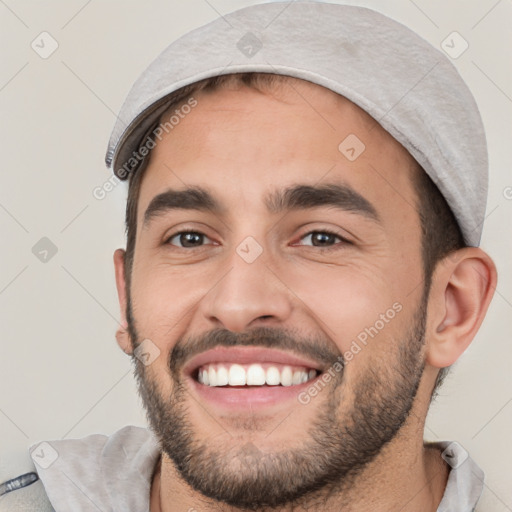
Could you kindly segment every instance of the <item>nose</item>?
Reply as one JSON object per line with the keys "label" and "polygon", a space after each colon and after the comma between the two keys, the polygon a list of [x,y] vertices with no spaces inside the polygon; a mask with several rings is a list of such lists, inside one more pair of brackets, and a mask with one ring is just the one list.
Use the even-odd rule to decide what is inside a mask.
{"label": "nose", "polygon": [[221,327],[236,332],[241,332],[252,326],[279,324],[285,322],[292,312],[293,306],[292,300],[293,294],[279,277],[270,260],[266,255],[264,251],[253,261],[244,254],[244,249],[254,250],[254,247],[241,244],[225,262],[218,281],[215,285],[203,298],[199,307],[202,316],[212,327]]}

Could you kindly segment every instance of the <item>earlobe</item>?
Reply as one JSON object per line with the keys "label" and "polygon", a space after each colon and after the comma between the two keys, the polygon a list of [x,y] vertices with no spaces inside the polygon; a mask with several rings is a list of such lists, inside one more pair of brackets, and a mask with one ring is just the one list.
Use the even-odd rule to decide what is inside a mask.
{"label": "earlobe", "polygon": [[471,247],[460,250],[444,259],[437,267],[433,277],[429,303],[430,320],[427,329],[427,363],[438,368],[447,367],[454,363],[468,347],[475,336],[484,318],[496,287],[497,277],[496,269],[493,261],[484,251],[478,248]]}
{"label": "earlobe", "polygon": [[133,353],[133,349],[130,336],[127,330],[120,327],[116,332],[116,339],[119,346],[125,354],[130,355]]}
{"label": "earlobe", "polygon": [[121,249],[117,249],[114,254],[115,277],[121,316],[120,325],[116,333],[117,342],[121,349],[127,354],[134,352],[128,330],[128,324],[126,316],[127,302],[127,294],[125,276],[125,251]]}

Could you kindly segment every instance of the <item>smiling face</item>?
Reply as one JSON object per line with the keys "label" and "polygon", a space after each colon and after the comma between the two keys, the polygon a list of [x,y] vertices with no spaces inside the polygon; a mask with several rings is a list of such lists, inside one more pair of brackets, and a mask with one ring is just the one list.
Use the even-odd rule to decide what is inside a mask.
{"label": "smiling face", "polygon": [[[245,88],[198,93],[196,106],[156,147],[143,177],[138,201],[137,232],[130,288],[130,332],[136,345],[147,339],[160,355],[147,366],[135,359],[139,387],[151,425],[183,478],[199,492],[236,506],[278,505],[330,485],[341,486],[373,460],[406,423],[417,392],[427,397],[434,381],[423,382],[425,313],[420,227],[412,178],[418,169],[408,152],[356,105],[320,86],[297,80],[272,95]],[[354,135],[365,145],[363,153],[341,152],[339,143]]]}

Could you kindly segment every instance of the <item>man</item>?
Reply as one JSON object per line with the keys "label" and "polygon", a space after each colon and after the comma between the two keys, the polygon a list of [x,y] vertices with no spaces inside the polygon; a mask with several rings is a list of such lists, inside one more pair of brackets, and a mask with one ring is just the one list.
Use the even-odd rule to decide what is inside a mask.
{"label": "man", "polygon": [[485,210],[487,171],[485,139],[479,113],[469,91],[449,61],[408,29],[368,9],[321,3],[268,3],[243,9],[188,34],[167,48],[138,79],[121,111],[109,145],[106,161],[119,179],[129,179],[126,250],[116,250],[114,261],[122,319],[116,340],[131,358],[152,431],[128,426],[108,437],[95,435],[79,440],[52,441],[30,447],[41,483],[33,473],[8,483],[13,499],[45,502],[45,510],[110,510],[191,511],[196,510],[473,511],[483,486],[483,473],[458,443],[423,443],[423,431],[429,404],[448,369],[471,343],[484,317],[498,279],[492,259],[478,247]]}

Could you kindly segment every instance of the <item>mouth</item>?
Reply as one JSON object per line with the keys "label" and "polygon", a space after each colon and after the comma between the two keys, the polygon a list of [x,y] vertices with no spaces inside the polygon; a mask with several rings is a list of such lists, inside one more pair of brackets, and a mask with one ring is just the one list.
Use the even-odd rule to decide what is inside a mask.
{"label": "mouth", "polygon": [[221,407],[233,410],[248,408],[252,411],[259,406],[265,407],[295,398],[323,373],[323,366],[316,361],[301,357],[287,352],[257,347],[217,347],[193,358],[186,366],[184,370],[194,391],[202,400]]}

